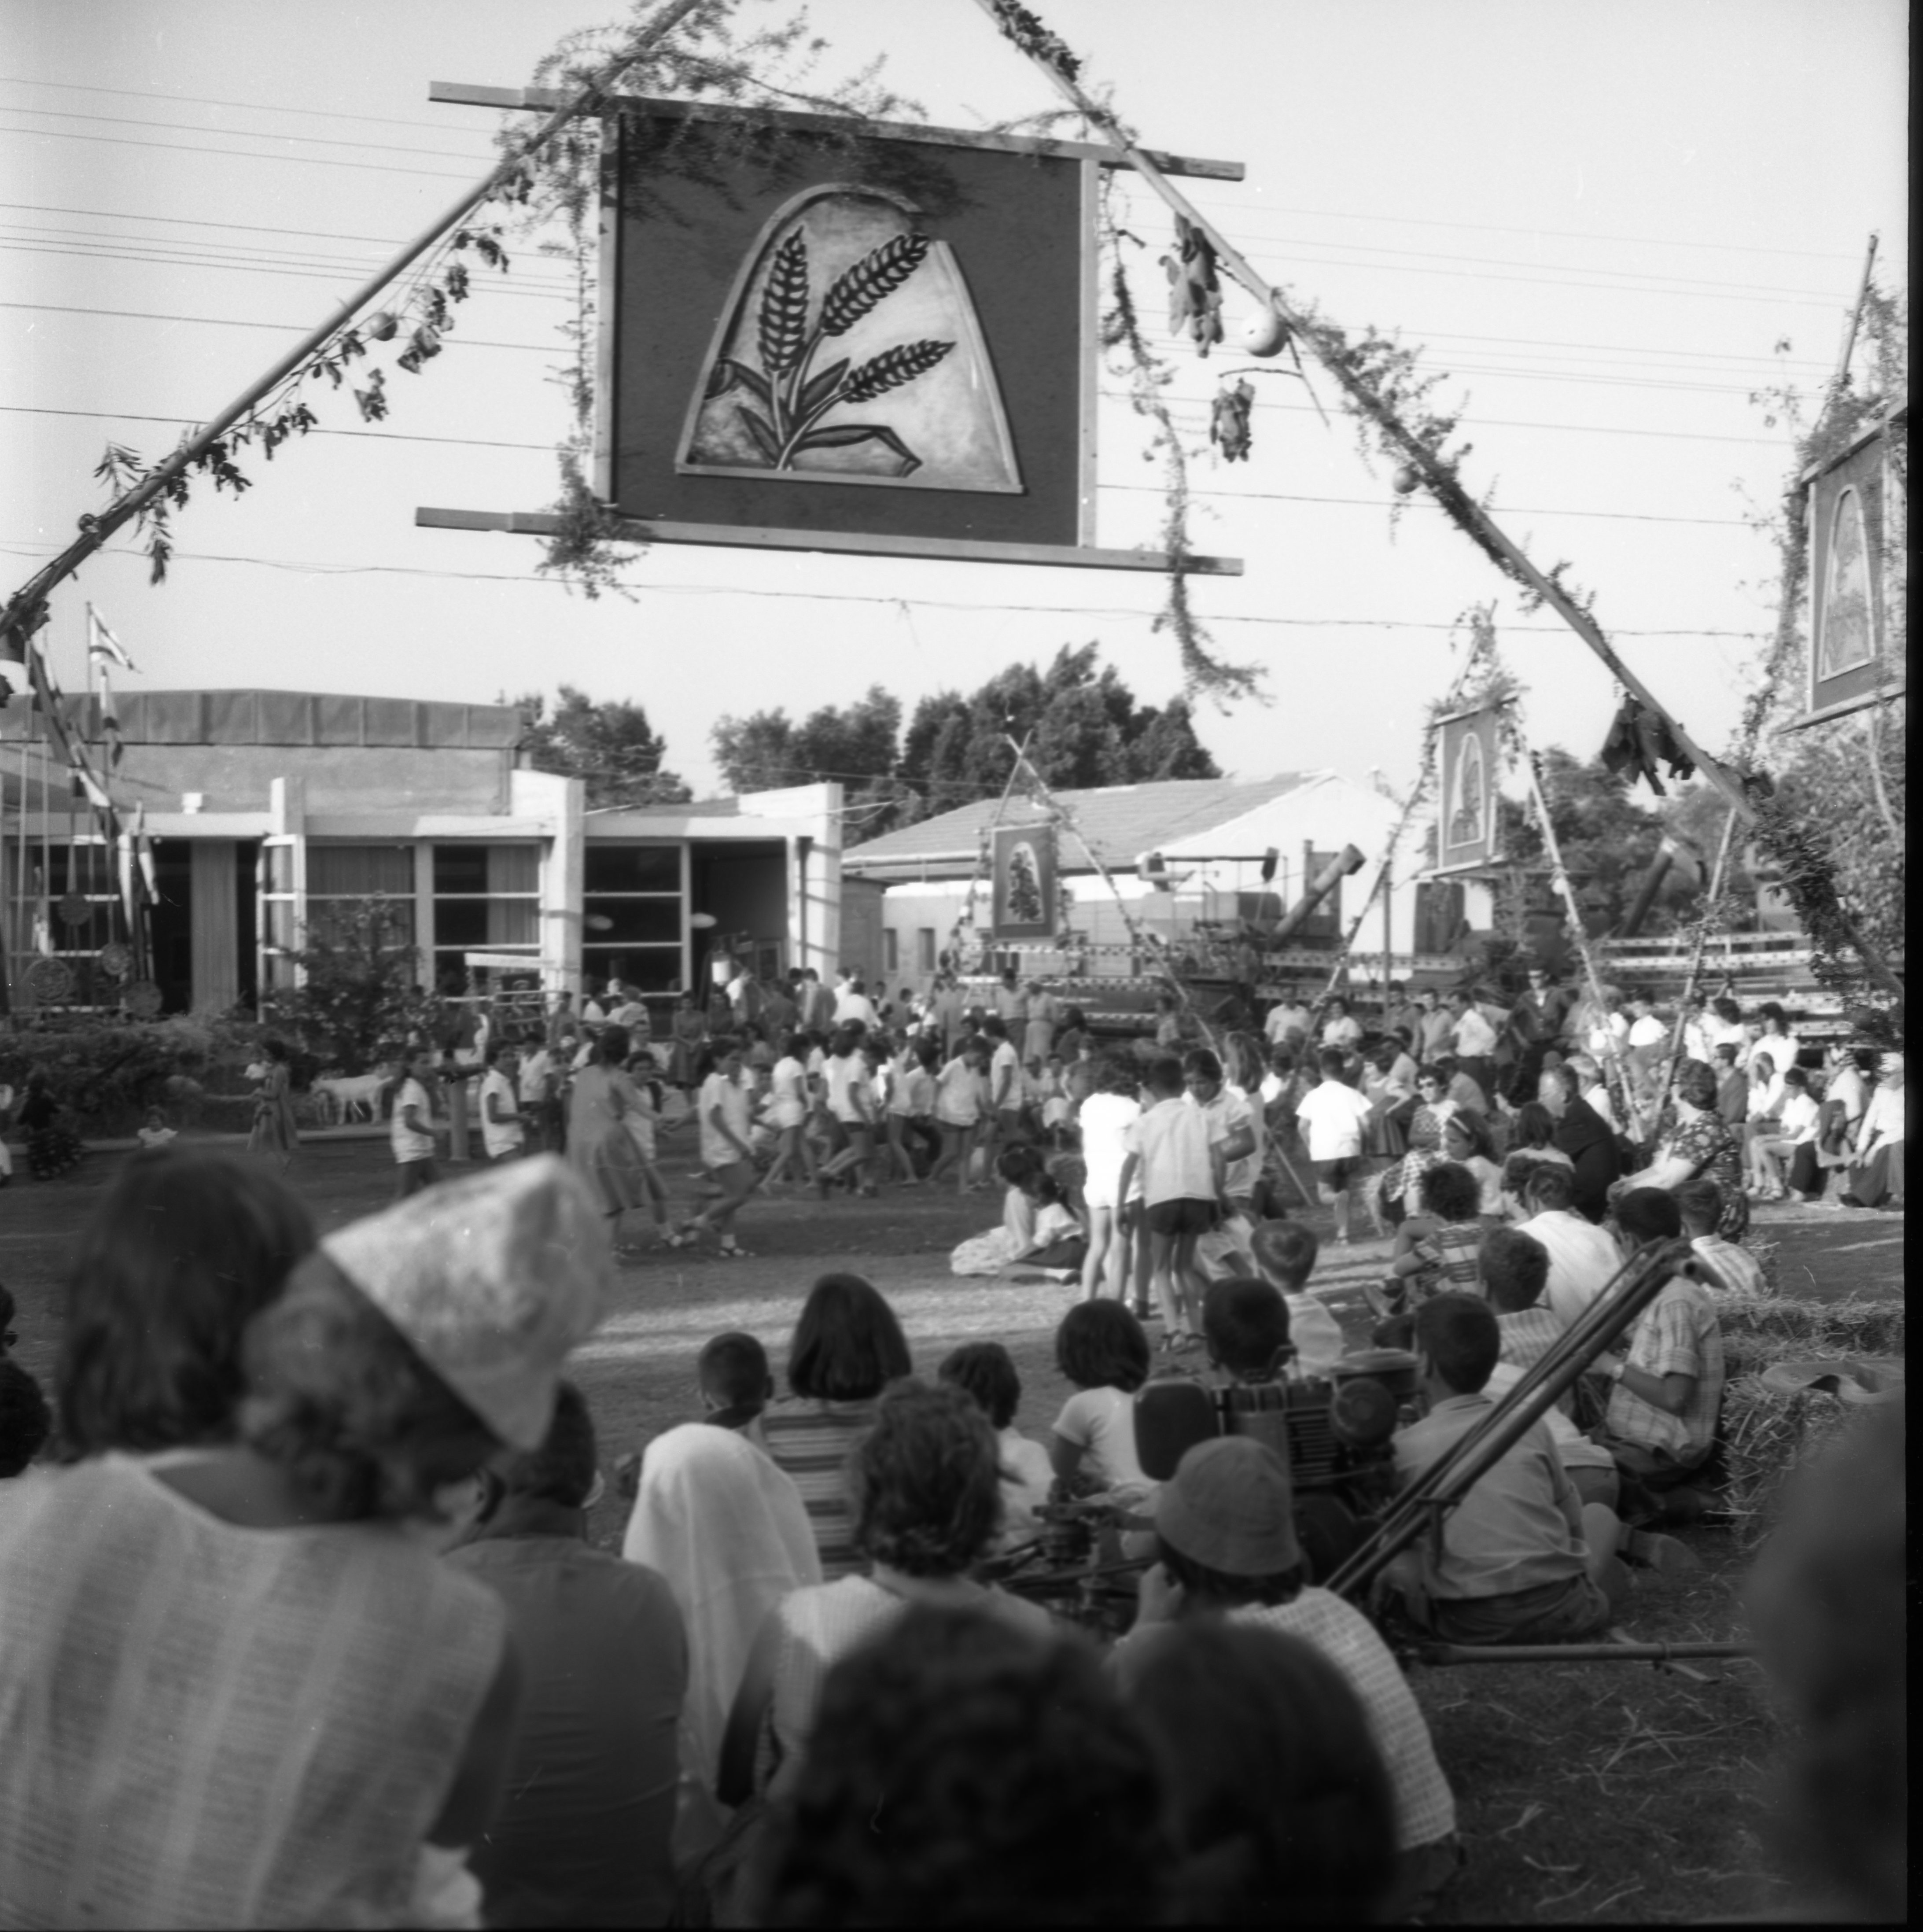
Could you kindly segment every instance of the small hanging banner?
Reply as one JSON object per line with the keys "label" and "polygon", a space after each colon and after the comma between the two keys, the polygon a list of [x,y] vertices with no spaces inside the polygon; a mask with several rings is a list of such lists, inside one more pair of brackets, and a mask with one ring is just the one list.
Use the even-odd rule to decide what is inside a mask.
{"label": "small hanging banner", "polygon": [[1886,655],[1886,616],[1892,593],[1902,596],[1900,579],[1893,583],[1904,552],[1906,502],[1900,465],[1892,460],[1892,425],[1906,423],[1906,411],[1900,411],[1888,422],[1879,422],[1826,465],[1805,473],[1810,554],[1810,658],[1806,723],[1846,712],[1902,692],[1906,682],[1904,665]]}
{"label": "small hanging banner", "polygon": [[1497,802],[1497,781],[1500,770],[1498,736],[1501,706],[1494,703],[1438,720],[1438,755],[1441,782],[1434,874],[1444,874],[1484,868],[1502,857],[1501,819]]}
{"label": "small hanging banner", "polygon": [[1057,930],[1056,852],[1053,826],[1044,824],[998,828],[994,833],[992,850],[993,874],[992,935],[996,940],[1053,939]]}

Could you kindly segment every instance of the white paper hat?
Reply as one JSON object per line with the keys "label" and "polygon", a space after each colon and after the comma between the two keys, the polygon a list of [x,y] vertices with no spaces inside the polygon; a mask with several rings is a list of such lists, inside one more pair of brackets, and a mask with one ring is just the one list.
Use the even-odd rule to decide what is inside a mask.
{"label": "white paper hat", "polygon": [[548,1155],[510,1162],[431,1188],[326,1238],[321,1250],[396,1327],[422,1358],[509,1447],[538,1449],[548,1433],[561,1367],[570,1351],[594,1331],[605,1312],[612,1271],[610,1231],[586,1184],[562,1160]]}

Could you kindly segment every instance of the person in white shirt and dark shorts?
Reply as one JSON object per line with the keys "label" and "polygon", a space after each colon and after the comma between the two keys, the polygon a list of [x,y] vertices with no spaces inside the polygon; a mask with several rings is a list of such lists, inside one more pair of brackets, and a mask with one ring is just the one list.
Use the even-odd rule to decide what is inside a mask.
{"label": "person in white shirt and dark shorts", "polygon": [[1317,1176],[1318,1197],[1333,1210],[1337,1243],[1346,1245],[1351,1240],[1350,1210],[1353,1194],[1366,1174],[1363,1139],[1372,1112],[1370,1102],[1341,1078],[1346,1060],[1341,1052],[1325,1048],[1318,1058],[1323,1078],[1298,1102],[1296,1120]]}

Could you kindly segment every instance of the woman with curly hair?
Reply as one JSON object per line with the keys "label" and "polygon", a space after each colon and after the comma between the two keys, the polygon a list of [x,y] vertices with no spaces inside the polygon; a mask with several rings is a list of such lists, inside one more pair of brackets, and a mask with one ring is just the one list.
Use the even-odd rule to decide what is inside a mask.
{"label": "woman with curly hair", "polygon": [[[835,1664],[894,1624],[914,1605],[977,1610],[1042,1634],[1050,1627],[1040,1607],[974,1581],[968,1573],[993,1544],[1003,1516],[999,1450],[988,1419],[964,1389],[909,1379],[889,1390],[848,1461],[846,1473],[856,1544],[871,1570],[796,1591],[781,1604],[758,1640],[730,1720],[719,1780],[722,1802],[739,1802],[750,1781],[779,1790],[793,1780],[813,1726],[826,1676]],[[758,1751],[765,1730],[772,1750]]]}
{"label": "woman with curly hair", "polygon": [[333,1234],[247,1327],[237,1441],[151,1460],[112,1453],[0,1489],[0,1700],[8,1742],[0,1757],[0,1832],[8,1916],[26,1925],[388,1925],[410,1923],[424,1872],[451,1873],[491,1819],[513,1731],[520,1681],[500,1602],[488,1587],[442,1564],[430,1540],[446,1502],[504,1446],[531,1450],[547,1435],[562,1357],[598,1321],[610,1268],[604,1229],[576,1178],[545,1156],[430,1190]]}
{"label": "woman with curly hair", "polygon": [[1726,1240],[1739,1241],[1750,1225],[1750,1203],[1744,1186],[1743,1143],[1717,1112],[1717,1076],[1707,1065],[1688,1060],[1678,1070],[1672,1089],[1676,1124],[1647,1168],[1618,1183],[1612,1195],[1639,1188],[1672,1189],[1701,1174],[1715,1180],[1723,1193],[1723,1212],[1714,1232]]}
{"label": "woman with curly hair", "polygon": [[1168,1862],[1155,1759],[1092,1650],[1073,1640],[1036,1637],[992,1617],[918,1606],[829,1675],[807,1763],[773,1822],[762,1894],[751,1922],[776,1926],[1160,1923]]}

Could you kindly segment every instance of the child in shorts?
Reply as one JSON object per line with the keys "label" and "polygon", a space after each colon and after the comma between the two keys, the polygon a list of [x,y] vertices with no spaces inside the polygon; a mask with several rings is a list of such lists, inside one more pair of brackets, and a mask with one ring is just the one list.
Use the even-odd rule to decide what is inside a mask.
{"label": "child in shorts", "polygon": [[1140,1174],[1152,1280],[1166,1327],[1161,1347],[1168,1352],[1186,1353],[1199,1347],[1200,1306],[1208,1283],[1196,1261],[1197,1242],[1216,1225],[1225,1168],[1206,1113],[1187,1102],[1183,1064],[1170,1054],[1150,1061],[1144,1084],[1152,1104],[1125,1132],[1126,1154],[1117,1195],[1125,1202],[1138,1171]]}
{"label": "child in shorts", "polygon": [[1341,1052],[1328,1048],[1318,1056],[1322,1080],[1299,1100],[1296,1111],[1297,1124],[1316,1174],[1318,1197],[1334,1213],[1336,1242],[1346,1245],[1351,1240],[1350,1208],[1354,1194],[1366,1175],[1363,1138],[1373,1112],[1370,1101],[1345,1081],[1346,1060]]}

